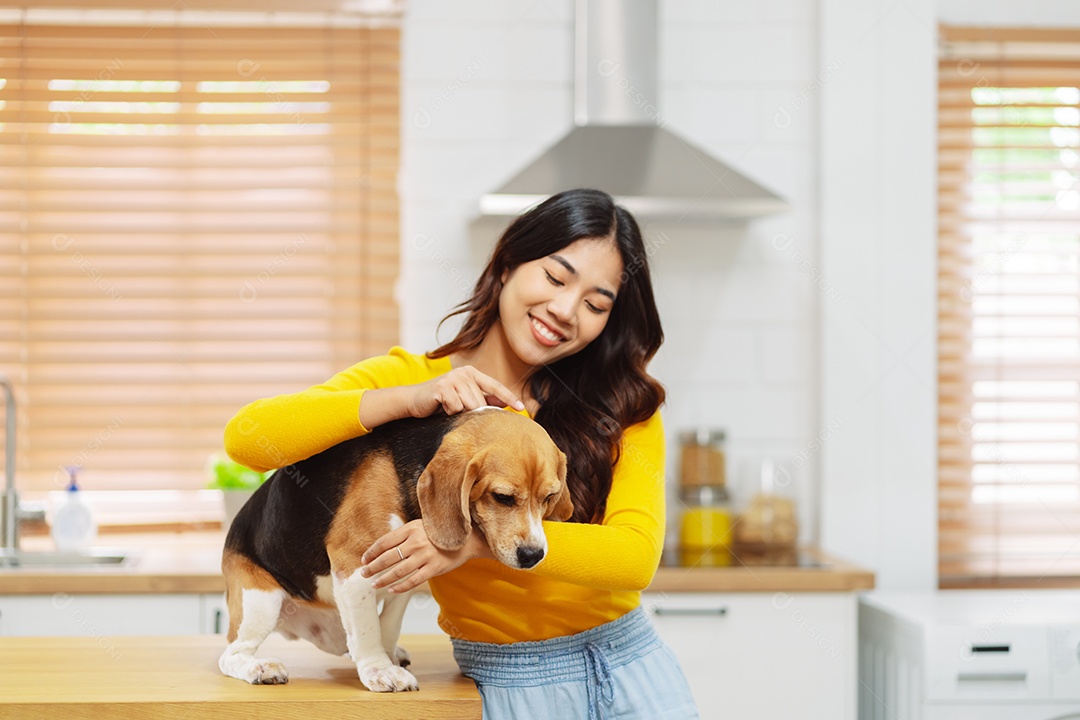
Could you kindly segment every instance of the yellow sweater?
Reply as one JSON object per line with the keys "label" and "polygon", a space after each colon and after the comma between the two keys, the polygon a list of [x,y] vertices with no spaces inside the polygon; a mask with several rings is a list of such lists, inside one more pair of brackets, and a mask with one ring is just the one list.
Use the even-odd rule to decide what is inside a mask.
{"label": "yellow sweater", "polygon": [[[661,555],[664,532],[664,434],[659,411],[652,418],[626,429],[602,524],[543,522],[549,545],[548,556],[531,571],[511,569],[494,560],[476,559],[428,582],[440,607],[439,624],[449,635],[473,641],[503,643],[548,639],[580,632],[618,618],[640,605],[640,592],[652,581]],[[421,383],[452,370],[449,358],[430,359],[395,346],[388,355],[369,358],[339,373],[326,382],[301,392],[256,401],[243,408],[229,423],[225,432],[225,449],[234,460],[262,472],[302,460],[347,439],[369,432],[359,422],[359,404],[365,390]]]}

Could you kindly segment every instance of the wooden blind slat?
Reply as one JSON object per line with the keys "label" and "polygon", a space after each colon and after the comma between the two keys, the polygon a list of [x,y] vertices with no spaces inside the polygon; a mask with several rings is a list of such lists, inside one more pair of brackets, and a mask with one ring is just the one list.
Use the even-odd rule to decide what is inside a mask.
{"label": "wooden blind slat", "polygon": [[397,342],[399,317],[393,291],[399,269],[398,176],[400,32],[397,27],[241,27],[0,24],[0,280],[0,370],[15,380],[20,405],[18,467],[21,489],[54,490],[58,470],[78,457],[87,489],[202,488],[208,455],[219,451],[224,424],[240,406],[258,397],[297,391]]}

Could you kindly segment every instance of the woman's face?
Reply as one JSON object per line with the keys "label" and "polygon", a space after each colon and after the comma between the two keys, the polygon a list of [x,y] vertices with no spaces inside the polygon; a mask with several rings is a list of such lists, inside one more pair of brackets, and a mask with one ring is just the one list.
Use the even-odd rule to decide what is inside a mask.
{"label": "woman's face", "polygon": [[551,363],[578,352],[599,335],[607,324],[620,285],[623,263],[613,240],[606,238],[586,238],[578,240],[549,256],[525,263],[504,274],[499,304],[500,320],[506,339],[519,359],[532,366]]}

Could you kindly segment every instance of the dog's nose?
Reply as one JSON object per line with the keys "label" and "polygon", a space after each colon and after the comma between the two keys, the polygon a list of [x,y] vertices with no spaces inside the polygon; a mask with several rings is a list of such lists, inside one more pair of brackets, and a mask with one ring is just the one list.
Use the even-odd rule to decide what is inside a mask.
{"label": "dog's nose", "polygon": [[544,556],[544,550],[541,548],[521,546],[517,550],[517,557],[520,569],[527,569],[532,567],[542,560]]}

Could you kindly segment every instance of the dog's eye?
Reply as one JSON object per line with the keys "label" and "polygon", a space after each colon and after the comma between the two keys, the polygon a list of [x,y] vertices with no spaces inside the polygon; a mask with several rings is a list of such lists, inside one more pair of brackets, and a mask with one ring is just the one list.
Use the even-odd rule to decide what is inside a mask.
{"label": "dog's eye", "polygon": [[545,499],[545,503],[551,503],[556,497],[556,493],[553,493],[548,495]]}
{"label": "dog's eye", "polygon": [[511,495],[496,493],[492,493],[492,496],[495,501],[505,506],[512,507],[516,504],[516,498]]}

